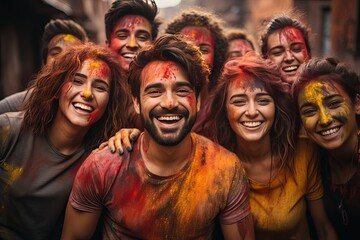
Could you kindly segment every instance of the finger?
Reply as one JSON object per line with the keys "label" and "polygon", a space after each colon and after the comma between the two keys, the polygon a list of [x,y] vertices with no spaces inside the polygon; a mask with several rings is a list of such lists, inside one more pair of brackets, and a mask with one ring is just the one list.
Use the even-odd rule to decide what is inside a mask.
{"label": "finger", "polygon": [[100,150],[104,149],[107,145],[108,147],[108,141],[104,142],[99,145],[99,150]]}
{"label": "finger", "polygon": [[113,138],[114,144],[117,152],[121,155],[124,153],[122,145],[121,136],[121,130],[117,132]]}
{"label": "finger", "polygon": [[118,139],[117,139],[118,141],[123,143],[125,148],[126,148],[128,152],[131,152],[132,150],[132,145],[130,137],[130,134],[132,129],[122,129],[119,131],[119,135],[117,135]]}
{"label": "finger", "polygon": [[130,137],[131,141],[136,141],[139,136],[141,132],[140,130],[135,128],[136,129],[131,129],[130,133]]}
{"label": "finger", "polygon": [[115,137],[114,136],[112,137],[108,140],[108,144],[110,152],[113,153],[115,152],[115,144],[114,143]]}

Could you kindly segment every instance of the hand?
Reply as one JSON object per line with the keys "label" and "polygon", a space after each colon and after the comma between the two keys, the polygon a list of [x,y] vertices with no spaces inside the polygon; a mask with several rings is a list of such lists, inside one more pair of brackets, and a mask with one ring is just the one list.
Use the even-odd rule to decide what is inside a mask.
{"label": "hand", "polygon": [[112,153],[114,154],[116,150],[121,156],[124,152],[123,147],[122,145],[123,143],[128,152],[131,152],[132,150],[133,143],[136,141],[140,134],[141,133],[139,129],[133,128],[122,128],[112,137],[106,142],[102,143],[99,147],[99,149],[104,149],[107,145]]}

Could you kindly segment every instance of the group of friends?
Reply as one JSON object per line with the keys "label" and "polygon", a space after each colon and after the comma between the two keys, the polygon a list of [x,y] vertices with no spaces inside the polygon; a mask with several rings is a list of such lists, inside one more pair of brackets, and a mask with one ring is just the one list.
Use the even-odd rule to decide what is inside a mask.
{"label": "group of friends", "polygon": [[244,30],[227,29],[220,18],[206,9],[194,8],[184,10],[167,24],[163,34],[159,34],[160,21],[155,0],[115,0],[105,15],[106,41],[104,45],[92,43],[81,26],[72,20],[53,19],[45,26],[42,41],[42,67],[25,91],[7,97],[0,101],[0,239],[274,239],[357,239],[357,231],[360,226],[360,193],[359,148],[360,80],[358,75],[345,64],[332,57],[322,58],[312,57],[309,39],[309,29],[301,20],[289,14],[276,15],[267,22],[261,34],[258,54],[255,42]]}

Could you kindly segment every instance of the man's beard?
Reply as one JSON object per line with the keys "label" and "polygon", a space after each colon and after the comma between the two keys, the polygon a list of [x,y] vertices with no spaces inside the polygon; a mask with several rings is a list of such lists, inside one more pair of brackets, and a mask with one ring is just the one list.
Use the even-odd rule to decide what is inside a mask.
{"label": "man's beard", "polygon": [[[144,127],[148,132],[153,139],[160,145],[167,146],[175,146],[181,142],[188,134],[191,130],[196,120],[196,113],[194,117],[189,117],[189,111],[183,108],[181,109],[177,108],[170,110],[164,109],[158,110],[154,109],[149,113],[149,117],[147,120],[141,112],[140,116]],[[179,126],[181,127],[180,131],[178,128],[172,135],[169,130],[169,132],[163,132],[159,131],[153,122],[152,122],[155,116],[164,115],[167,114],[174,114],[181,115],[185,120],[184,126]],[[171,136],[167,135],[171,134]],[[141,110],[141,105],[140,108]]]}

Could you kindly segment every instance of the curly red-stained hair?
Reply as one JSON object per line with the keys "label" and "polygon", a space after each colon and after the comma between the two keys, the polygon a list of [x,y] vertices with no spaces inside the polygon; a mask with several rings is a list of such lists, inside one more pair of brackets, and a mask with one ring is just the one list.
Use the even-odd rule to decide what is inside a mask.
{"label": "curly red-stained hair", "polygon": [[25,114],[22,129],[31,129],[34,134],[45,135],[48,128],[50,128],[58,110],[60,93],[62,88],[65,83],[73,81],[76,73],[86,59],[91,58],[103,61],[110,67],[110,77],[111,81],[109,99],[106,109],[102,117],[95,123],[90,128],[85,136],[84,143],[88,150],[97,147],[99,144],[115,134],[116,130],[123,128],[128,120],[128,107],[130,106],[131,100],[129,92],[129,88],[126,81],[126,75],[120,67],[117,58],[112,51],[107,48],[91,43],[87,43],[82,45],[70,47],[63,52],[51,63],[43,67],[33,81],[29,85],[29,90],[33,92],[24,106]]}

